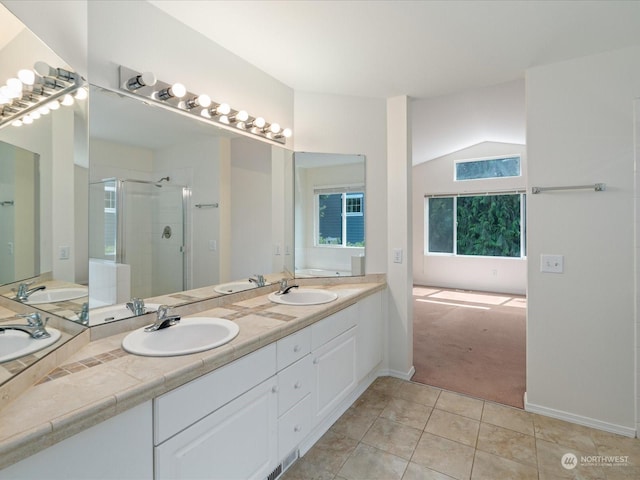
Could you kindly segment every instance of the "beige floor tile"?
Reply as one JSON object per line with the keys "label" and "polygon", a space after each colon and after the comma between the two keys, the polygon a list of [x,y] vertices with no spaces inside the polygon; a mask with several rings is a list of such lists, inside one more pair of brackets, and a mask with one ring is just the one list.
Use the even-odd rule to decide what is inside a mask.
{"label": "beige floor tile", "polygon": [[592,429],[560,420],[535,414],[534,421],[535,436],[540,439],[555,443],[578,450],[586,454],[596,454],[597,450],[591,436]]}
{"label": "beige floor tile", "polygon": [[394,397],[401,398],[407,400],[429,406],[434,406],[441,392],[440,389],[420,384],[409,382],[404,382],[390,394]]}
{"label": "beige floor tile", "polygon": [[350,454],[354,451],[358,444],[357,440],[338,434],[330,430],[321,437],[321,438],[304,456],[302,460],[312,464],[317,465],[320,469],[325,470],[335,475],[346,461]]}
{"label": "beige floor tile", "polygon": [[332,425],[331,429],[336,433],[344,435],[355,440],[360,441],[377,418],[377,414],[373,414],[351,407]]}
{"label": "beige floor tile", "polygon": [[396,398],[392,398],[380,415],[380,417],[407,425],[407,426],[423,430],[427,422],[432,411],[432,408],[422,404]]}
{"label": "beige floor tile", "polygon": [[597,451],[599,455],[620,456],[626,456],[629,465],[637,467],[640,467],[640,439],[627,437],[607,432],[596,430],[592,430],[591,436],[596,446]]}
{"label": "beige floor tile", "polygon": [[480,420],[482,416],[484,401],[464,395],[446,391],[442,391],[436,403],[435,408],[474,419],[476,420]]}
{"label": "beige floor tile", "polygon": [[488,453],[533,466],[537,468],[537,462],[535,437],[485,423],[481,423],[480,427],[477,445],[477,449]]}
{"label": "beige floor tile", "polygon": [[471,478],[473,480],[494,480],[498,479],[521,480],[538,480],[538,472],[535,467],[518,463],[511,460],[480,451],[476,451]]}
{"label": "beige floor tile", "polygon": [[339,476],[343,477],[348,480],[400,480],[406,468],[408,461],[364,444],[359,444],[353,453],[348,459],[339,472]]}
{"label": "beige floor tile", "polygon": [[482,421],[498,426],[516,431],[528,435],[534,435],[534,431],[533,414],[514,408],[490,402],[485,402],[482,418]]}
{"label": "beige floor tile", "polygon": [[391,395],[407,382],[398,378],[385,376],[386,377],[378,377],[369,388],[386,394]]}
{"label": "beige floor tile", "polygon": [[382,391],[374,389],[370,387],[354,402],[353,407],[358,409],[360,411],[365,411],[378,416],[388,404],[391,399],[391,397]]}
{"label": "beige floor tile", "polygon": [[451,480],[454,478],[438,472],[412,462],[411,461],[408,465],[402,478],[402,480]]}
{"label": "beige floor tile", "polygon": [[[580,465],[580,460],[584,453],[559,444],[539,439],[536,439],[536,448],[540,478],[551,479],[551,478],[566,479],[603,480],[607,477],[602,467],[586,466]],[[577,461],[575,469],[567,469],[563,467],[563,456],[567,454],[572,454],[576,456]]]}
{"label": "beige floor tile", "polygon": [[477,439],[480,422],[469,418],[436,409],[432,412],[424,431],[473,447],[475,447]]}
{"label": "beige floor tile", "polygon": [[382,418],[378,418],[362,439],[362,443],[369,445],[392,454],[406,459],[410,459],[421,436],[422,432],[421,430]]}
{"label": "beige floor tile", "polygon": [[295,464],[288,469],[281,478],[281,480],[334,480],[334,473],[324,469],[322,465],[318,465],[305,460],[304,458],[298,460]]}
{"label": "beige floor tile", "polygon": [[474,454],[474,448],[425,432],[419,441],[411,461],[420,465],[450,476],[459,480],[465,480],[470,478]]}

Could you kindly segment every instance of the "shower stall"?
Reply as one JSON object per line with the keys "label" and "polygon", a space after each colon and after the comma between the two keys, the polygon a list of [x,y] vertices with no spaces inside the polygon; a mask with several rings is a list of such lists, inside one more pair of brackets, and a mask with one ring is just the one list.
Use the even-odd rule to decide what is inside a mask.
{"label": "shower stall", "polygon": [[[187,215],[191,192],[188,187],[172,184],[168,176],[156,181],[111,178],[90,184],[89,208],[90,214],[90,257],[95,271],[91,283],[92,291],[96,282],[93,306],[122,302],[134,297],[147,298],[182,291],[188,289],[187,269],[188,261]],[[121,289],[117,295],[100,291],[102,270],[108,276],[112,270]],[[114,285],[114,282],[105,280],[104,285]]]}

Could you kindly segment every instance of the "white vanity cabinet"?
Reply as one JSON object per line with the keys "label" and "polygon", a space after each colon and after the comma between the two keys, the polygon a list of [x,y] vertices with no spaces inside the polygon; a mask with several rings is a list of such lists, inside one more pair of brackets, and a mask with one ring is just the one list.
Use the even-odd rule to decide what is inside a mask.
{"label": "white vanity cabinet", "polygon": [[154,449],[155,479],[186,479],[199,478],[229,480],[236,479],[265,479],[278,463],[278,441],[277,426],[278,404],[278,387],[276,373],[276,345],[272,344],[263,348],[157,398],[154,402],[154,420],[156,445]]}
{"label": "white vanity cabinet", "polygon": [[375,369],[383,361],[383,341],[382,294],[379,292],[365,298],[358,302],[357,361],[357,380],[361,381]]}
{"label": "white vanity cabinet", "polygon": [[315,427],[357,387],[356,362],[356,343],[357,329],[356,325],[358,308],[356,304],[334,314],[311,326],[313,369],[313,386],[312,390],[313,426]]}

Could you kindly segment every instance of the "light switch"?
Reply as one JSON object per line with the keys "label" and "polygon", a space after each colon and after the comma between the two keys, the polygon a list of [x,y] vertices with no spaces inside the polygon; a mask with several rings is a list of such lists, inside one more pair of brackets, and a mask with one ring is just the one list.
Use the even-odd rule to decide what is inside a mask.
{"label": "light switch", "polygon": [[400,248],[396,248],[394,249],[393,250],[393,262],[401,264],[403,261],[403,250]]}
{"label": "light switch", "polygon": [[59,259],[62,260],[68,260],[70,257],[70,247],[68,246],[60,246],[59,249]]}
{"label": "light switch", "polygon": [[540,271],[546,273],[563,273],[563,255],[541,254],[540,261]]}

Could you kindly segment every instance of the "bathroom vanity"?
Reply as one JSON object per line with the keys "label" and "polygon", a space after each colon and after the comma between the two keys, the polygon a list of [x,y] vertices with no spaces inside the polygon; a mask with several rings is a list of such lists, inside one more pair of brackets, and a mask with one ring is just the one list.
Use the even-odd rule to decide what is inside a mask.
{"label": "bathroom vanity", "polygon": [[[274,478],[299,456],[305,453],[373,381],[383,365],[383,333],[386,285],[380,277],[369,283],[336,283],[323,287],[338,294],[337,300],[322,305],[294,306],[271,303],[267,296],[275,287],[255,289],[214,308],[192,314],[233,317],[240,327],[240,334],[229,343],[210,351],[178,357],[158,358],[130,355],[118,348],[126,332],[93,341],[72,359],[103,358],[106,352],[117,357],[83,371],[37,385],[0,412],[0,446],[1,476],[11,478],[159,478]],[[58,406],[57,413],[51,413],[54,403]]]}

